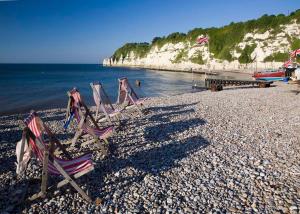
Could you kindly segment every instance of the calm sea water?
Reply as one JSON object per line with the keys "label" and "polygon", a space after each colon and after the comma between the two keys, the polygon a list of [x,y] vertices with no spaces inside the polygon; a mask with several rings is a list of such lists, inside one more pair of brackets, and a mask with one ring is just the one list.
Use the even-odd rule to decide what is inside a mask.
{"label": "calm sea water", "polygon": [[[117,98],[118,78],[127,76],[131,84],[139,95],[151,97],[154,96],[165,96],[179,94],[192,91],[191,87],[193,78],[193,74],[162,71],[154,71],[142,69],[116,68],[108,67],[104,67],[100,65],[82,64],[0,64],[0,114],[5,114],[21,112],[26,112],[32,109],[37,110],[59,107],[65,107],[67,104],[67,97],[66,92],[74,87],[78,88],[83,96],[85,101],[89,105],[94,105],[92,95],[92,91],[88,83],[95,81],[100,81],[103,85],[112,102],[115,102]],[[141,80],[141,88],[135,87],[135,80]],[[194,75],[194,79],[197,79],[199,83],[203,78],[198,75]]]}

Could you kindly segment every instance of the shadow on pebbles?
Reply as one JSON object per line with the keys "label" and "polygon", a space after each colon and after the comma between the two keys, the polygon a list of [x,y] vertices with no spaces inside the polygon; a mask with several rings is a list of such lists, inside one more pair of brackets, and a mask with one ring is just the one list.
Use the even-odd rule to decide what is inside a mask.
{"label": "shadow on pebbles", "polygon": [[[95,170],[77,181],[81,187],[88,192],[94,202],[89,205],[68,185],[61,189],[50,192],[46,198],[30,202],[25,200],[29,195],[39,191],[39,180],[42,166],[33,158],[24,177],[18,178],[15,172],[15,144],[21,138],[22,120],[27,115],[13,115],[0,117],[0,210],[4,213],[64,213],[173,213],[254,213],[298,213],[300,201],[299,177],[300,173],[299,157],[300,113],[300,99],[296,94],[287,93],[293,86],[278,85],[277,87],[262,89],[257,88],[247,89],[226,90],[215,93],[208,91],[186,94],[164,98],[150,98],[146,103],[148,113],[142,118],[132,112],[133,119],[126,118],[110,140],[110,148],[107,156],[93,145],[82,148],[78,145],[70,151],[77,155],[88,151],[92,151],[95,164]],[[74,123],[66,133],[63,128],[64,112],[61,108],[39,112],[42,118],[64,143],[72,137]],[[51,177],[49,184],[54,184],[62,178]]]}

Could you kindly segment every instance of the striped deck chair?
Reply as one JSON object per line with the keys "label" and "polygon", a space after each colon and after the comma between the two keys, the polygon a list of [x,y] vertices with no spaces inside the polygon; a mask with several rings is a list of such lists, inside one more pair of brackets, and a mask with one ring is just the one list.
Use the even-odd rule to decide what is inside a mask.
{"label": "striped deck chair", "polygon": [[113,106],[102,85],[100,82],[92,82],[94,83],[90,83],[90,85],[93,91],[93,96],[96,106],[96,118],[98,118],[99,111],[103,113],[105,117],[100,119],[99,121],[101,122],[107,120],[105,121],[109,121],[112,125],[112,119],[117,118],[117,120],[120,120],[121,113],[121,109],[118,109]]}
{"label": "striped deck chair", "polygon": [[139,98],[129,83],[127,78],[120,78],[119,80],[119,84],[118,95],[117,104],[122,106],[127,109],[129,108],[136,107],[136,108],[142,116],[143,114],[142,110],[144,106],[143,103],[145,99],[146,98]]}
{"label": "striped deck chair", "polygon": [[[92,115],[90,111],[83,101],[83,100],[79,92],[76,88],[73,88],[72,90],[68,92],[69,99],[68,103],[66,124],[68,125],[69,121],[72,119],[73,115],[77,121],[78,125],[78,128],[73,139],[72,140],[72,146],[74,146],[78,139],[78,138],[87,134],[93,137],[93,139],[82,144],[82,146],[83,146],[90,143],[95,142],[100,146],[101,146],[100,140],[103,140],[107,145],[108,143],[107,137],[108,138],[113,134],[114,130],[114,126],[112,125],[105,128],[99,128],[99,127],[96,121]],[[96,127],[91,127],[91,123],[95,126]]]}
{"label": "striped deck chair", "polygon": [[[36,194],[29,198],[29,200],[34,200],[40,197],[45,197],[48,190],[54,187],[59,188],[67,184],[71,184],[83,198],[89,202],[91,202],[90,198],[79,186],[74,180],[86,174],[94,169],[93,163],[91,159],[93,154],[86,154],[76,158],[72,158],[63,147],[61,143],[57,140],[50,130],[42,121],[35,112],[31,112],[28,118],[24,120],[26,127],[23,131],[22,140],[22,144],[21,148],[24,148],[24,143],[29,144],[33,153],[37,158],[37,159],[43,163],[42,175],[41,188],[40,192]],[[48,178],[48,173],[57,176],[61,175],[65,179],[58,183],[54,186],[47,188]],[[55,147],[63,150],[63,155],[65,153],[66,159],[59,158],[54,155],[54,151]],[[20,156],[20,160],[22,160],[22,153],[25,151],[21,151]],[[47,136],[49,140],[45,141]]]}

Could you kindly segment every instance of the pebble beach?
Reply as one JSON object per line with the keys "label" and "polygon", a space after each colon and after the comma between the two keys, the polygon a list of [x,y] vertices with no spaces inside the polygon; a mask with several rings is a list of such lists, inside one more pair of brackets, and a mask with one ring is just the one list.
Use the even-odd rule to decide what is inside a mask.
{"label": "pebble beach", "polygon": [[[20,140],[24,126],[22,121],[29,114],[17,114],[0,117],[0,213],[178,213],[300,213],[300,207],[300,100],[299,89],[297,85],[277,83],[271,88],[229,87],[219,92],[204,91],[173,96],[149,98],[145,103],[147,114],[141,118],[133,112],[123,121],[113,136],[109,139],[110,145],[109,152],[105,155],[92,145],[80,148],[80,141],[75,148],[66,147],[75,156],[91,150],[96,169],[76,181],[91,196],[93,203],[87,203],[70,185],[49,194],[46,198],[30,202],[25,200],[29,196],[39,191],[39,183],[42,167],[36,159],[32,159],[24,176],[17,178],[15,165],[16,159],[15,150],[16,142]],[[62,128],[66,109],[53,109],[37,112],[41,118],[51,129],[59,140],[67,145],[74,134],[74,124],[67,132]],[[54,177],[50,182],[54,184],[62,179]]]}

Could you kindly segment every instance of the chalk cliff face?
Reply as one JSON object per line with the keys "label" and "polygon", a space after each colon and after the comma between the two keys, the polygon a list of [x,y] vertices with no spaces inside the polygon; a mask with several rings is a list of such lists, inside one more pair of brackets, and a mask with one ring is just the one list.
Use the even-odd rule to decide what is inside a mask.
{"label": "chalk cliff face", "polygon": [[[152,46],[148,53],[143,57],[138,56],[132,51],[125,56],[120,57],[118,60],[112,57],[103,60],[103,65],[108,66],[140,67],[154,69],[181,70],[189,71],[192,69],[196,71],[206,70],[210,68],[212,70],[241,70],[251,72],[256,69],[275,68],[282,66],[283,62],[275,59],[269,60],[265,59],[275,53],[289,53],[291,50],[291,38],[300,39],[300,24],[295,20],[293,20],[289,23],[284,25],[280,25],[280,31],[274,34],[270,29],[262,33],[255,31],[245,34],[241,42],[239,42],[233,49],[229,50],[233,60],[229,61],[215,58],[213,53],[209,52],[208,45],[196,46],[194,42],[190,42],[166,43],[162,47]],[[251,62],[247,63],[241,63],[238,59],[246,47],[253,47],[250,54]],[[202,61],[202,63],[195,63],[192,59],[199,54]],[[180,54],[180,60],[177,59]]]}

